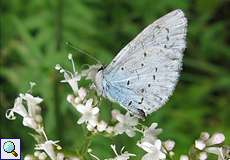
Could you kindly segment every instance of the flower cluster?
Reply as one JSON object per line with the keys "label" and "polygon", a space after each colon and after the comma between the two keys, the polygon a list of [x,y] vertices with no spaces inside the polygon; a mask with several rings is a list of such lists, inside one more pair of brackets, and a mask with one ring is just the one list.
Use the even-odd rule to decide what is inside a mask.
{"label": "flower cluster", "polygon": [[172,151],[175,145],[175,142],[171,140],[166,140],[168,141],[162,142],[158,137],[158,136],[162,131],[162,129],[156,127],[159,125],[156,123],[152,123],[152,125],[148,128],[146,128],[143,132],[143,137],[137,144],[138,146],[147,152],[142,158],[142,160],[153,160],[151,159],[158,160],[162,160],[166,159],[167,156],[172,157],[174,154],[174,152]]}
{"label": "flower cluster", "polygon": [[[24,93],[26,94],[21,93],[15,100],[13,108],[7,110],[6,114],[6,118],[10,119],[11,120],[15,120],[16,118],[15,113],[19,115],[23,118],[22,124],[25,126],[30,128],[34,130],[36,134],[32,134],[38,144],[36,144],[34,149],[36,150],[33,155],[28,155],[23,159],[30,160],[44,160],[48,157],[52,160],[64,160],[64,156],[60,156],[61,153],[60,153],[56,151],[61,149],[61,147],[56,144],[60,141],[56,141],[48,140],[48,139],[44,130],[43,121],[43,119],[41,115],[41,109],[40,104],[43,100],[43,99],[39,97],[34,97],[32,94],[28,93]],[[32,91],[32,88],[35,84],[36,83],[30,83],[31,87],[30,91]]]}
{"label": "flower cluster", "polygon": [[[175,160],[175,154],[173,150],[175,146],[175,142],[171,140],[162,141],[158,136],[162,133],[162,129],[158,127],[158,123],[153,123],[148,127],[143,125],[138,122],[138,118],[129,114],[129,112],[123,114],[117,110],[111,110],[111,120],[108,122],[100,119],[100,108],[96,98],[89,97],[88,89],[79,86],[78,84],[82,77],[86,77],[86,79],[91,79],[95,76],[94,72],[83,71],[79,74],[76,70],[71,53],[68,57],[71,62],[73,67],[73,71],[66,70],[59,64],[54,68],[64,75],[64,79],[60,82],[68,83],[74,93],[67,95],[67,101],[80,113],[80,117],[77,122],[80,125],[84,124],[90,133],[95,134],[99,133],[103,135],[111,137],[125,133],[128,137],[133,137],[138,132],[142,133],[142,138],[135,144],[146,152],[141,159],[144,160],[164,160],[168,159]],[[35,151],[33,155],[28,155],[23,158],[26,160],[44,160],[48,158],[52,160],[62,160],[66,159],[71,160],[79,160],[84,159],[89,155],[97,160],[101,160],[97,156],[93,154],[89,144],[83,145],[84,152],[82,152],[75,157],[68,156],[60,152],[62,148],[58,145],[58,141],[49,140],[46,135],[44,128],[40,104],[44,100],[39,97],[35,97],[30,93],[35,83],[31,83],[31,88],[28,93],[21,94],[15,99],[14,106],[6,112],[6,117],[11,120],[16,119],[15,113],[21,116],[23,120],[21,124],[34,130],[36,134],[32,134],[37,143],[34,147]],[[215,154],[218,158],[218,160],[230,160],[230,147],[223,144],[225,137],[222,133],[216,133],[210,136],[208,132],[202,132],[199,139],[195,141],[195,143],[187,155],[181,155],[179,160],[207,160],[209,154]],[[105,160],[127,160],[136,155],[125,151],[123,146],[119,154],[117,151],[115,145],[110,145],[116,156]],[[94,65],[89,68],[97,68],[98,66]]]}
{"label": "flower cluster", "polygon": [[221,144],[224,142],[225,138],[225,136],[221,133],[216,133],[211,136],[206,132],[202,132],[199,139],[195,141],[195,149],[197,149],[199,153],[199,158],[200,160],[204,160],[208,159],[208,153],[216,154],[218,156],[218,160],[224,160],[227,155],[225,155],[223,151],[224,149],[224,148]]}
{"label": "flower cluster", "polygon": [[23,125],[31,128],[37,131],[38,132],[40,132],[42,128],[42,117],[40,113],[41,113],[41,108],[39,105],[43,100],[42,98],[38,97],[33,97],[31,94],[27,93],[25,94],[20,94],[15,100],[13,108],[9,109],[6,113],[6,117],[11,120],[17,119],[16,118],[16,116],[14,114],[16,113],[22,117],[23,119]]}
{"label": "flower cluster", "polygon": [[73,94],[68,95],[67,97],[67,101],[73,105],[73,106],[81,115],[77,123],[81,124],[85,123],[88,130],[95,133],[98,132],[105,132],[109,134],[113,134],[116,135],[126,133],[129,137],[133,137],[135,134],[135,127],[138,123],[138,119],[135,117],[130,115],[128,112],[124,115],[119,112],[120,111],[114,110],[113,110],[111,114],[112,114],[113,120],[117,121],[117,125],[116,123],[115,126],[109,126],[105,121],[101,120],[99,120],[99,112],[100,112],[99,108],[96,103],[93,102],[96,101],[92,98],[87,98],[87,92],[85,88],[81,87],[78,86],[78,82],[81,80],[82,76],[88,76],[90,75],[83,73],[87,71],[84,71],[81,73],[76,72],[75,66],[73,62],[72,56],[70,53],[68,57],[72,64],[73,70],[72,72],[64,69],[60,64],[56,65],[55,69],[64,74],[64,76],[65,80],[60,81],[63,82],[67,82],[73,90]]}
{"label": "flower cluster", "polygon": [[191,149],[189,155],[182,155],[180,158],[180,160],[188,160],[192,159],[189,157],[193,157],[198,160],[208,160],[208,154],[212,154],[216,155],[218,160],[229,160],[230,158],[230,147],[226,146],[223,145],[225,138],[225,136],[221,133],[214,133],[211,137],[210,134],[207,132],[202,132],[199,139],[195,140],[195,144],[194,145]]}

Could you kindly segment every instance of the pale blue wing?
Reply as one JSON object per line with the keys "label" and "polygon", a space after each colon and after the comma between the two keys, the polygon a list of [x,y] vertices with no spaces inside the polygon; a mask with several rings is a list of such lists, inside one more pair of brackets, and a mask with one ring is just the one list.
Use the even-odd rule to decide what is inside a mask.
{"label": "pale blue wing", "polygon": [[185,41],[186,33],[187,21],[182,11],[180,10],[176,10],[164,16],[153,23],[146,28],[132,41],[123,49],[119,53],[114,59],[112,63],[107,66],[103,73],[105,82],[108,87],[105,94],[110,99],[116,101],[129,110],[135,113],[140,110],[148,114],[154,111],[163,105],[174,90],[179,74],[181,68],[183,53],[186,45]]}

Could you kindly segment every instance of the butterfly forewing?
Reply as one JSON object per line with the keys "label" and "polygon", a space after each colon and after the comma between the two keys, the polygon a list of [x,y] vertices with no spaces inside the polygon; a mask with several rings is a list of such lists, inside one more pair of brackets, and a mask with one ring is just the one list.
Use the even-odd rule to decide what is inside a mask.
{"label": "butterfly forewing", "polygon": [[111,63],[107,66],[103,72],[104,78],[103,80],[107,82],[108,89],[105,94],[110,99],[116,101],[121,104],[121,105],[135,114],[142,114],[142,112],[148,114],[156,110],[164,104],[172,93],[176,84],[179,74],[181,68],[183,53],[186,45],[185,41],[187,22],[186,18],[181,10],[176,10],[164,16],[148,26],[133,40],[125,47],[118,54]]}

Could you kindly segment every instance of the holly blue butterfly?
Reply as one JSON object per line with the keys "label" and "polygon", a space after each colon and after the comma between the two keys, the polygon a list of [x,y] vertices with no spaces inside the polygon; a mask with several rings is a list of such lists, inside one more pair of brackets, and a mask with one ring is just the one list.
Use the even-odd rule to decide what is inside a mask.
{"label": "holly blue butterfly", "polygon": [[123,107],[136,116],[143,117],[155,111],[163,105],[164,105],[173,91],[177,82],[182,65],[183,51],[185,50],[186,44],[187,20],[180,8],[165,15],[148,26],[120,51],[108,66],[104,67],[92,67],[90,71],[96,71],[94,75],[91,74],[97,93],[105,97],[114,102],[118,102]]}

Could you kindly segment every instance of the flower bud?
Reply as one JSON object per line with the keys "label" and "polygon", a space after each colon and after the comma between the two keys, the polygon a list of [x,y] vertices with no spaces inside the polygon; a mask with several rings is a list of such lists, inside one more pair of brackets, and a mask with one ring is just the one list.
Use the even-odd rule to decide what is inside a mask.
{"label": "flower bud", "polygon": [[208,147],[209,146],[223,143],[225,139],[225,136],[221,133],[215,133],[215,135],[214,133],[208,141],[207,142]]}
{"label": "flower bud", "polygon": [[198,150],[203,150],[206,146],[206,144],[201,140],[196,140],[195,143],[195,148],[200,149]]}
{"label": "flower bud", "polygon": [[102,121],[98,123],[97,126],[97,130],[100,132],[102,132],[106,130],[107,124],[106,122]]}
{"label": "flower bud", "polygon": [[24,160],[33,160],[33,156],[31,155],[26,155],[24,158]]}
{"label": "flower bud", "polygon": [[201,152],[199,155],[199,160],[206,160],[208,157],[206,152]]}
{"label": "flower bud", "polygon": [[38,156],[42,153],[39,151],[35,151],[34,154],[35,157],[40,157]]}
{"label": "flower bud", "polygon": [[200,139],[204,141],[208,140],[210,136],[208,132],[202,132],[200,136]]}
{"label": "flower bud", "polygon": [[43,152],[39,155],[38,159],[41,160],[45,160],[47,157],[47,155]]}
{"label": "flower bud", "polygon": [[181,155],[180,158],[180,160],[189,160],[189,157],[186,155]]}
{"label": "flower bud", "polygon": [[169,151],[173,150],[174,146],[175,146],[175,142],[171,140],[168,140],[163,143],[163,144],[166,150]]}

